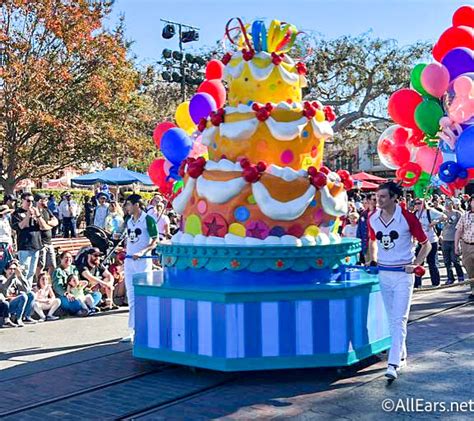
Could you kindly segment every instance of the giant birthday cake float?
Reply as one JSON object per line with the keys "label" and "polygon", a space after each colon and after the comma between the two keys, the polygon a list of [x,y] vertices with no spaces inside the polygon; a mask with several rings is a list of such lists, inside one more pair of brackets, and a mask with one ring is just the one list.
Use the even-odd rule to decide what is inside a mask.
{"label": "giant birthday cake float", "polygon": [[183,215],[181,231],[171,239],[174,244],[214,245],[309,245],[337,243],[340,239],[337,233],[338,218],[348,212],[346,191],[354,186],[348,171],[333,172],[322,164],[324,142],[334,134],[331,125],[335,118],[332,108],[315,101],[302,101],[302,88],[306,86],[306,68],[303,62],[296,62],[286,53],[250,50],[242,48],[233,54],[226,53],[222,60],[225,66],[224,73],[228,88],[228,105],[213,112],[199,123],[198,128],[202,133],[202,141],[208,148],[210,160],[189,158],[181,164],[180,173],[184,180],[183,192],[173,201],[174,210]]}

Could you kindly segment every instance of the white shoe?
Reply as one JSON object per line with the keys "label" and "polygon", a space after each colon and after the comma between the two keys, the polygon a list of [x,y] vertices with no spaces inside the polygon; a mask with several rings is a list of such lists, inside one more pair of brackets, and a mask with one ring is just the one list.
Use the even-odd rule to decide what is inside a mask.
{"label": "white shoe", "polygon": [[390,380],[394,380],[398,378],[398,374],[395,366],[389,364],[386,371],[385,376],[386,377]]}
{"label": "white shoe", "polygon": [[119,342],[122,343],[133,343],[134,339],[134,335],[133,333],[127,336],[122,338]]}

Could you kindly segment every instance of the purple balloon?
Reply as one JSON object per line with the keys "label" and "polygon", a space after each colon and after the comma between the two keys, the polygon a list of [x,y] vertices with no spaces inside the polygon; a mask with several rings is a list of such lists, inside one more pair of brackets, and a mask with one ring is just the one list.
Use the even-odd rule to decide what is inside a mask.
{"label": "purple balloon", "polygon": [[471,49],[462,47],[458,47],[451,50],[446,54],[442,60],[442,64],[448,69],[450,76],[451,81],[461,74],[469,72],[474,72],[474,54]]}
{"label": "purple balloon", "polygon": [[192,119],[195,124],[198,124],[202,118],[207,118],[211,112],[217,109],[216,103],[214,99],[210,94],[206,93],[198,93],[194,95],[190,101],[189,108],[189,112]]}

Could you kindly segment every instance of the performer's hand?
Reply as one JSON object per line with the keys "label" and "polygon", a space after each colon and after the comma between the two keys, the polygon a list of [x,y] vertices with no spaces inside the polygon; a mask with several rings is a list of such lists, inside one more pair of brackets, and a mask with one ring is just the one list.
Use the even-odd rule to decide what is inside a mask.
{"label": "performer's hand", "polygon": [[142,258],[143,253],[142,252],[138,252],[134,254],[133,254],[132,258],[134,259],[132,260],[138,260],[141,256]]}
{"label": "performer's hand", "polygon": [[418,265],[406,265],[405,268],[405,272],[409,274],[415,273],[414,272],[414,271],[417,266]]}

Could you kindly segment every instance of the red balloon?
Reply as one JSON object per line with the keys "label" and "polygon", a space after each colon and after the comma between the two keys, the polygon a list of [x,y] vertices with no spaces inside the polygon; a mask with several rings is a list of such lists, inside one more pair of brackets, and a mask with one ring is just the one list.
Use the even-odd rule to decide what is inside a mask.
{"label": "red balloon", "polygon": [[225,104],[226,98],[226,90],[224,86],[220,80],[215,79],[211,80],[205,80],[198,88],[197,92],[202,92],[210,94],[216,102],[217,108],[221,108]]}
{"label": "red balloon", "polygon": [[439,62],[441,62],[444,56],[451,50],[457,47],[464,47],[474,49],[474,29],[467,26],[455,26],[447,29],[441,36],[438,41],[433,48],[432,53],[434,58]]}
{"label": "red balloon", "polygon": [[150,165],[148,169],[148,174],[154,184],[160,188],[164,187],[167,181],[166,180],[167,175],[164,170],[165,159],[160,158],[153,161]]}
{"label": "red balloon", "polygon": [[412,128],[418,128],[414,119],[415,109],[423,100],[422,96],[417,92],[410,89],[404,88],[393,93],[390,97],[388,103],[388,113],[395,122],[405,127]]}
{"label": "red balloon", "polygon": [[392,150],[390,155],[393,163],[398,166],[402,166],[408,162],[409,162],[411,154],[408,148],[404,146],[395,146]]}
{"label": "red balloon", "polygon": [[474,27],[474,6],[465,5],[457,9],[452,18],[453,26],[465,26]]}
{"label": "red balloon", "polygon": [[409,132],[406,128],[400,127],[394,131],[393,136],[394,141],[396,146],[405,146],[409,136]]}
{"label": "red balloon", "polygon": [[210,61],[209,62],[206,67],[205,78],[209,80],[216,79],[222,80],[223,76],[224,69],[224,65],[220,60],[214,59]]}
{"label": "red balloon", "polygon": [[411,136],[409,137],[408,142],[414,146],[419,147],[427,145],[424,141],[425,133],[419,129],[414,129]]}
{"label": "red balloon", "polygon": [[155,128],[153,132],[153,138],[154,142],[158,149],[160,146],[161,139],[165,132],[170,129],[176,127],[176,125],[170,122],[165,122],[161,123],[158,123]]}

